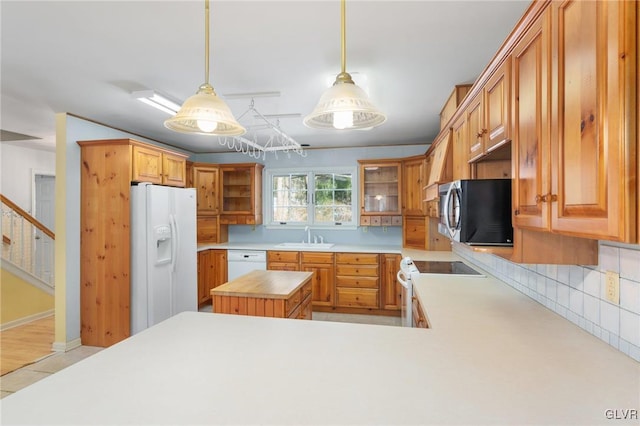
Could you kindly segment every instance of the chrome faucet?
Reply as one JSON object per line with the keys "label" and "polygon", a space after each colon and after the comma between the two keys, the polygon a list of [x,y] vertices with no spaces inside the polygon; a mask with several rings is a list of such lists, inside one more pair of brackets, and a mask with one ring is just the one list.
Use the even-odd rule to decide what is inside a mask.
{"label": "chrome faucet", "polygon": [[307,243],[310,244],[311,244],[311,231],[309,226],[305,226],[305,232],[307,232]]}

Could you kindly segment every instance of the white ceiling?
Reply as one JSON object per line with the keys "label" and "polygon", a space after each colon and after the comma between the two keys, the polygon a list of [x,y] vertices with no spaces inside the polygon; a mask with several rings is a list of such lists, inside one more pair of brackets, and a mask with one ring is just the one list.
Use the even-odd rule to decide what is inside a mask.
{"label": "white ceiling", "polygon": [[[367,74],[371,98],[388,117],[386,124],[369,131],[334,131],[306,129],[301,119],[312,110],[327,84],[340,70],[340,7],[338,1],[211,1],[211,82],[218,94],[280,91],[280,97],[255,98],[256,109],[263,114],[299,113],[301,117],[280,119],[281,128],[299,142],[315,147],[395,145],[431,142],[439,130],[439,112],[455,84],[472,83],[490,60],[531,2],[527,1],[347,1],[347,71]],[[204,82],[204,1],[1,1],[1,129],[42,138],[41,143],[24,141],[10,143],[51,148],[55,142],[54,113],[67,112],[195,152],[225,151],[213,137],[177,134],[162,126],[168,116],[131,98],[131,91],[151,88],[181,103]],[[236,117],[246,110],[251,99],[232,99],[227,101]]]}

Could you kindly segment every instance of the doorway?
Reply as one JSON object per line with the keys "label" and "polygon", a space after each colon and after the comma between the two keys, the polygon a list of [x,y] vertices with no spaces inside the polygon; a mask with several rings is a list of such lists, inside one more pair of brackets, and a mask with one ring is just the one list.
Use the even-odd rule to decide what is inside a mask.
{"label": "doorway", "polygon": [[[34,185],[33,214],[36,219],[52,231],[55,232],[55,175],[35,172],[34,175]],[[34,237],[35,241],[34,247],[35,249],[35,271],[37,276],[41,277],[44,281],[53,285],[54,257],[54,241],[49,238],[41,231],[36,229]]]}

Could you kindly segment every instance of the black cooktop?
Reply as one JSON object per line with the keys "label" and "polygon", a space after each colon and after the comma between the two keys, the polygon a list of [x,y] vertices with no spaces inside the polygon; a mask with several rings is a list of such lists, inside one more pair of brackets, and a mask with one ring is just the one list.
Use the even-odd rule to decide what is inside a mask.
{"label": "black cooktop", "polygon": [[416,261],[412,261],[420,273],[447,274],[470,275],[482,275],[462,262],[458,261]]}

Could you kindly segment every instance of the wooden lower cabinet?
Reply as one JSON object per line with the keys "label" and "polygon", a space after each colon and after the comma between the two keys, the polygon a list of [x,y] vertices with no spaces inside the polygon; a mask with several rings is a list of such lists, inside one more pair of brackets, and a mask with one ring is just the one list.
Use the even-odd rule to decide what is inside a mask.
{"label": "wooden lower cabinet", "polygon": [[374,253],[336,253],[336,307],[370,308],[376,310],[379,306],[379,255]]}
{"label": "wooden lower cabinet", "polygon": [[397,273],[400,268],[401,254],[380,254],[381,276],[381,298],[380,309],[400,311],[401,307],[401,300],[402,288],[397,279]]}
{"label": "wooden lower cabinet", "polygon": [[412,300],[412,308],[413,328],[429,328],[429,324],[421,304],[418,298],[415,295]]}
{"label": "wooden lower cabinet", "polygon": [[211,289],[212,289],[227,282],[227,250],[206,250],[198,252],[198,302],[199,308],[211,301]]}
{"label": "wooden lower cabinet", "polygon": [[335,277],[334,258],[334,253],[318,252],[301,252],[301,271],[313,272],[312,285],[312,301],[314,306],[334,306]]}
{"label": "wooden lower cabinet", "polygon": [[312,306],[323,312],[366,313],[385,315],[397,315],[400,311],[401,288],[396,276],[401,258],[400,254],[309,252],[284,251],[267,251],[267,270],[280,271],[300,271],[313,272],[312,283]]}

